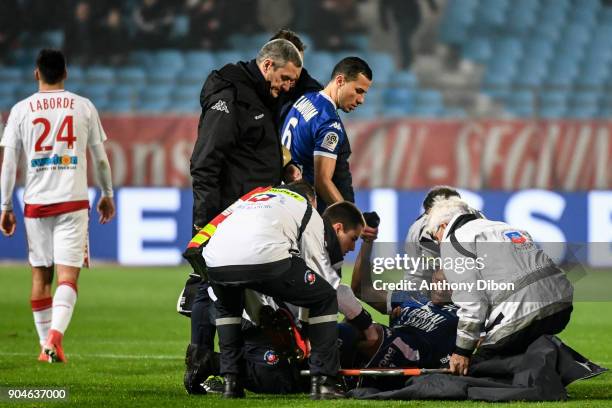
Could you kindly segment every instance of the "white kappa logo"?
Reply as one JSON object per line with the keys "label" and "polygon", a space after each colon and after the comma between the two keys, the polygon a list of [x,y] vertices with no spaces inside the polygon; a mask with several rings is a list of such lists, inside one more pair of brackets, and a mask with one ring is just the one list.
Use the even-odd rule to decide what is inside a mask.
{"label": "white kappa logo", "polygon": [[256,120],[259,120],[263,118],[264,116],[263,112],[262,114],[257,115],[253,118]]}
{"label": "white kappa logo", "polygon": [[216,110],[222,112],[228,113],[229,115],[229,110],[228,110],[226,102],[222,100],[219,100],[216,104],[211,107],[212,110]]}
{"label": "white kappa logo", "polygon": [[337,134],[333,132],[328,132],[324,137],[321,147],[328,150],[333,151],[336,147],[339,141],[339,139],[338,134]]}
{"label": "white kappa logo", "polygon": [[342,128],[339,122],[334,122],[329,126],[336,129],[339,131],[342,131]]}

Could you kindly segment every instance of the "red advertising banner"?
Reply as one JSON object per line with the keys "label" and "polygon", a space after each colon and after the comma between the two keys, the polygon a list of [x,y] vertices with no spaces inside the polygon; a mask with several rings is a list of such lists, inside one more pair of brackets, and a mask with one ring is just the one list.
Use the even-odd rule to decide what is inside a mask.
{"label": "red advertising banner", "polygon": [[115,186],[171,186],[180,187],[191,186],[189,167],[189,161],[197,135],[198,116],[178,116],[140,116],[136,117],[108,116],[102,117],[102,123],[109,140],[105,144],[113,174],[113,181]]}
{"label": "red advertising banner", "polygon": [[[350,160],[355,188],[371,188],[424,189],[436,184],[446,184],[469,189],[512,190],[530,188],[540,188],[568,191],[612,188],[612,121],[474,120],[402,119],[381,119],[369,121],[346,122],[353,153]],[[106,116],[101,120],[109,138],[106,145],[112,168],[115,186],[190,186],[189,161],[197,131],[198,116]]]}
{"label": "red advertising banner", "polygon": [[351,124],[348,130],[352,148],[351,165],[355,188],[391,187],[400,189],[425,188],[438,184],[445,184],[471,189],[488,189],[511,190],[530,188],[541,188],[568,191],[598,189],[608,189],[612,187],[612,121],[573,121],[479,120],[379,120]]}

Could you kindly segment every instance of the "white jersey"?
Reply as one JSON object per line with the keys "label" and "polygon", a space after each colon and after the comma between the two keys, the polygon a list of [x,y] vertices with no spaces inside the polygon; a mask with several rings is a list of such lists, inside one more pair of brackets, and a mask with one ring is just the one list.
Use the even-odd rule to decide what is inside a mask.
{"label": "white jersey", "polygon": [[297,254],[302,257],[309,268],[322,277],[336,289],[341,282],[325,248],[324,227],[323,220],[317,212],[313,212],[301,238],[301,242],[298,242],[299,229],[307,207],[305,198],[286,189],[276,188],[258,193],[238,205],[229,217],[219,224],[208,244],[202,251],[208,268],[235,266],[260,265],[288,259]]}
{"label": "white jersey", "polygon": [[[350,287],[340,284],[339,272],[342,265],[341,261],[333,264],[326,246],[324,221],[317,212],[313,211],[300,239],[298,237],[301,224],[307,208],[306,200],[300,195],[283,188],[271,188],[238,200],[232,207],[226,218],[219,222],[214,230],[207,231],[213,235],[201,252],[209,269],[231,266],[238,268],[251,265],[263,265],[288,259],[295,255],[301,257],[309,268],[325,280],[337,291],[339,310],[350,319],[355,317],[363,310]],[[277,309],[273,299],[260,293],[247,291],[246,312],[243,317],[257,324],[260,306],[267,304]],[[308,309],[299,308],[299,320],[308,321]],[[215,299],[214,292],[210,287],[211,298]],[[203,230],[206,236],[207,225]]]}
{"label": "white jersey", "polygon": [[93,146],[104,142],[107,138],[100,121],[98,113],[91,101],[73,93],[63,90],[38,92],[16,104],[11,110],[0,145],[23,150],[27,159],[27,167],[24,202],[31,205],[45,205],[88,200],[87,167],[86,151],[88,146]]}

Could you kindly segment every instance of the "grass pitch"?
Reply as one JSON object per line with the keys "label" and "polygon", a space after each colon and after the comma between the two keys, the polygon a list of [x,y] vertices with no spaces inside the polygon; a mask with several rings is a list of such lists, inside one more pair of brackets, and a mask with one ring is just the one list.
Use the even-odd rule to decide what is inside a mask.
{"label": "grass pitch", "polygon": [[[129,268],[114,266],[97,267],[82,272],[79,284],[79,297],[75,313],[63,344],[69,361],[66,365],[41,363],[36,360],[39,348],[29,303],[30,271],[24,266],[0,266],[0,387],[17,388],[66,388],[69,394],[67,402],[15,402],[6,400],[6,389],[0,400],[0,406],[23,407],[30,406],[127,407],[235,406],[256,407],[313,406],[444,407],[489,407],[496,404],[469,402],[439,401],[358,401],[354,400],[315,402],[302,395],[284,397],[249,394],[245,400],[227,402],[216,395],[193,397],[186,394],[182,385],[184,351],[189,337],[189,321],[175,312],[176,299],[187,274],[187,268]],[[571,346],[597,363],[612,367],[612,302],[576,302],[571,324],[561,336]],[[506,407],[589,407],[612,406],[612,374],[605,373],[599,377],[574,383],[569,387],[570,401],[563,403],[507,403],[498,405]],[[609,293],[611,272],[603,276],[600,285],[589,283],[594,287],[605,287],[604,292]]]}

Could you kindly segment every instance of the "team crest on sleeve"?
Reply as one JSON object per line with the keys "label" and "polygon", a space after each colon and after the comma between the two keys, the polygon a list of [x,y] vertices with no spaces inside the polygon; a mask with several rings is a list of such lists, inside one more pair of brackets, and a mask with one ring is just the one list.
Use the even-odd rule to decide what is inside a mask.
{"label": "team crest on sleeve", "polygon": [[535,245],[532,240],[528,233],[522,231],[518,231],[508,231],[504,233],[504,236],[508,238],[512,242],[513,246],[516,250],[525,251],[529,251],[534,249]]}
{"label": "team crest on sleeve", "polygon": [[305,274],[304,277],[304,282],[309,284],[310,285],[314,284],[316,280],[316,274],[312,271],[308,270]]}
{"label": "team crest on sleeve", "polygon": [[279,361],[279,357],[277,353],[273,350],[269,350],[265,352],[264,357],[264,361],[269,365],[276,365]]}
{"label": "team crest on sleeve", "polygon": [[222,112],[228,113],[229,115],[229,111],[226,102],[222,100],[218,100],[210,109],[212,110],[216,110]]}
{"label": "team crest on sleeve", "polygon": [[521,232],[517,231],[510,231],[503,234],[508,238],[509,238],[512,243],[517,244],[523,244],[527,242],[526,238]]}
{"label": "team crest on sleeve", "polygon": [[329,150],[332,151],[335,149],[339,141],[339,137],[337,133],[333,132],[328,132],[324,137],[322,142],[321,147]]}

